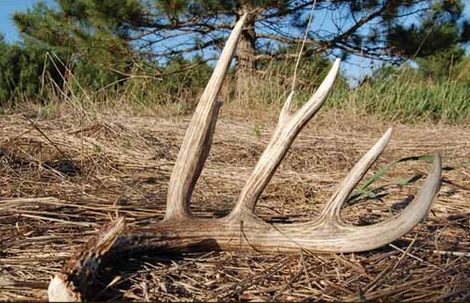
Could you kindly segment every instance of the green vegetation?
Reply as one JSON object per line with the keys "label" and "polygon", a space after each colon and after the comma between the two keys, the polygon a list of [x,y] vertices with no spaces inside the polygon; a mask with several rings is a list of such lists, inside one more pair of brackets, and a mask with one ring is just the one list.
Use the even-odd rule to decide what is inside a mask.
{"label": "green vegetation", "polygon": [[461,73],[455,78],[433,80],[434,74],[428,77],[423,75],[420,70],[413,69],[405,65],[402,69],[397,69],[385,76],[376,74],[355,89],[343,89],[335,90],[329,101],[332,106],[342,108],[352,108],[366,114],[375,114],[391,120],[399,120],[403,122],[426,121],[466,122],[470,116],[470,84],[467,80],[470,75],[468,68],[465,73]]}
{"label": "green vegetation", "polygon": [[[242,109],[264,104],[279,109],[292,87],[294,69],[300,34],[306,27],[312,0],[282,1],[249,1],[125,0],[117,7],[114,0],[56,0],[54,4],[39,2],[28,11],[15,13],[13,18],[22,35],[22,41],[9,45],[0,36],[0,113],[25,103],[42,103],[44,116],[54,115],[56,105],[66,103],[84,106],[84,102],[103,107],[124,103],[140,110],[156,105],[174,107],[184,113],[191,110],[211,73],[213,62],[226,38],[227,30],[242,11],[250,11],[247,29],[240,43],[242,49],[230,74],[231,79],[221,97],[225,102],[238,103]],[[369,57],[382,60],[382,66],[355,88],[350,87],[345,78],[340,77],[327,106],[408,122],[427,121],[468,122],[470,102],[470,56],[465,54],[465,46],[470,40],[470,22],[463,13],[464,2],[460,0],[402,0],[396,1],[382,0],[342,1],[318,1],[315,16],[332,14],[352,27],[339,28],[330,34],[312,31],[308,36],[296,80],[296,102],[305,100],[319,84],[331,65],[331,55],[345,57],[359,53]],[[413,22],[402,23],[409,14],[413,14]],[[289,27],[291,31],[280,32],[280,27]],[[260,17],[264,22],[253,22]],[[270,30],[279,33],[273,36]]]}
{"label": "green vegetation", "polygon": [[44,96],[43,85],[43,78],[46,76],[56,81],[60,81],[58,75],[64,71],[60,69],[56,70],[44,70],[46,59],[45,55],[48,49],[29,43],[11,45],[4,42],[3,37],[0,37],[0,107],[10,104],[14,102],[19,102],[34,98],[41,100]]}

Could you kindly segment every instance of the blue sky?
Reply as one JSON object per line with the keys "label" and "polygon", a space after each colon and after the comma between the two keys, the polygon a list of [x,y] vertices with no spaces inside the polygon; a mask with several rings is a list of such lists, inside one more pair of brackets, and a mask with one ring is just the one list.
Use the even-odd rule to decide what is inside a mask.
{"label": "blue sky", "polygon": [[[17,41],[19,38],[19,34],[12,20],[12,14],[16,11],[25,11],[28,7],[32,7],[34,3],[40,0],[0,0],[0,32],[4,34],[7,42]],[[370,72],[371,60],[362,59],[357,57],[352,57],[349,63],[343,64],[343,71],[350,79],[354,83],[354,78],[361,79],[365,75]],[[470,16],[470,5],[466,5],[465,12],[466,16]],[[42,1],[53,3],[55,0],[44,0]]]}
{"label": "blue sky", "polygon": [[8,42],[16,41],[20,37],[14,25],[11,15],[16,11],[23,11],[27,8],[32,6],[38,0],[0,0],[0,30],[5,36],[5,40]]}

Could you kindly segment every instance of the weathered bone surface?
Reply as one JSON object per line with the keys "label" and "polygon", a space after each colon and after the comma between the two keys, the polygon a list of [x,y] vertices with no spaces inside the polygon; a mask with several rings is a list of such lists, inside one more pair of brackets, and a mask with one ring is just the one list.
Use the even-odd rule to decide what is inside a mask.
{"label": "weathered bone surface", "polygon": [[268,224],[253,214],[257,200],[270,180],[291,145],[301,130],[322,105],[331,89],[339,70],[340,60],[336,60],[330,72],[315,94],[297,112],[292,110],[293,93],[289,96],[282,110],[272,138],[242,190],[233,211],[225,217],[217,219],[203,219],[192,216],[189,206],[192,192],[207,157],[211,144],[219,109],[221,105],[217,100],[217,95],[221,87],[237,45],[245,17],[241,17],[233,30],[198,105],[187,131],[170,179],[165,218],[156,224],[135,230],[127,229],[123,217],[108,224],[71,258],[51,281],[48,291],[49,301],[79,301],[91,296],[86,292],[104,258],[117,258],[124,254],[151,251],[162,253],[213,250],[229,250],[250,249],[266,252],[287,252],[305,250],[321,252],[356,252],[374,249],[391,242],[407,233],[426,216],[439,189],[441,174],[441,157],[437,151],[434,155],[434,162],[430,172],[416,198],[398,215],[378,224],[358,227],[344,224],[340,217],[341,207],[354,188],[385,148],[392,133],[390,128],[363,157],[339,186],[319,217],[309,223],[285,224]]}

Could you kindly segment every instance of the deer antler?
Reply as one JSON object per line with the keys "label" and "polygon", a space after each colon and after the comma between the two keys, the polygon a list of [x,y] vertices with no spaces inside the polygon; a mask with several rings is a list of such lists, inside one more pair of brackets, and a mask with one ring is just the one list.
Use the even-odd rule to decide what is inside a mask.
{"label": "deer antler", "polygon": [[105,255],[116,257],[123,253],[147,251],[174,252],[213,250],[236,250],[247,248],[268,252],[308,250],[323,252],[353,252],[370,250],[389,243],[407,233],[426,216],[439,189],[441,173],[441,158],[439,152],[435,153],[432,169],[417,196],[399,215],[374,225],[366,226],[352,226],[344,224],[340,217],[341,207],[354,188],[385,148],[392,133],[390,128],[355,166],[326,205],[319,218],[307,223],[285,224],[268,224],[253,214],[258,199],[298,134],[322,105],[331,89],[339,70],[340,60],[335,61],[331,70],[315,94],[297,112],[292,110],[293,93],[289,96],[280,114],[279,121],[271,140],[239,195],[237,204],[228,216],[217,219],[194,218],[189,209],[191,195],[209,152],[218,114],[221,104],[217,98],[235,50],[246,16],[242,16],[233,30],[198,105],[188,128],[170,179],[165,218],[156,224],[135,230],[126,230],[123,217],[108,224],[69,260],[51,282],[48,290],[49,300],[68,301],[80,300],[87,297],[86,290]]}

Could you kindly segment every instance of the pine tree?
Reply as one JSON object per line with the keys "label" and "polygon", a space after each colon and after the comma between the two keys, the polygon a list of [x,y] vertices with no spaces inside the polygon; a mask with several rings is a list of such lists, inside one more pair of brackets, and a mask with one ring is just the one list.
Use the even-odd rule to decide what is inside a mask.
{"label": "pine tree", "polygon": [[63,69],[58,68],[46,64],[45,55],[52,50],[39,45],[25,41],[23,43],[9,44],[4,41],[2,36],[0,36],[0,72],[0,106],[4,106],[18,100],[26,100],[41,101],[49,88],[43,88],[43,75],[60,87],[62,84],[62,77]]}
{"label": "pine tree", "polygon": [[[116,70],[125,74],[136,66],[135,62],[163,65],[182,55],[188,58],[198,55],[206,61],[216,58],[234,22],[244,13],[248,14],[246,26],[236,54],[238,79],[247,79],[247,75],[264,61],[282,58],[296,58],[296,51],[284,52],[278,51],[285,49],[292,50],[289,46],[298,44],[306,27],[313,0],[121,0],[56,0],[56,5],[48,6],[41,2],[25,13],[15,13],[14,19],[20,29],[26,36],[51,46],[63,53],[73,54],[73,61],[82,61],[100,70]],[[317,0],[315,9],[312,30],[308,34],[303,56],[318,54],[346,57],[352,54],[398,63],[410,58],[441,57],[440,51],[454,52],[453,59],[459,54],[462,44],[468,42],[470,29],[463,15],[463,0]]]}
{"label": "pine tree", "polygon": [[413,59],[420,66],[420,71],[424,77],[430,77],[436,80],[443,78],[447,78],[453,66],[463,59],[465,55],[465,50],[464,46],[470,39],[470,23],[466,20],[462,20],[464,7],[462,2],[446,0],[439,3],[435,3],[432,9],[428,11],[424,14],[420,23],[407,26],[399,24],[395,24],[389,28],[388,37],[388,43],[397,57]]}
{"label": "pine tree", "polygon": [[77,75],[80,79],[81,84],[99,88],[110,82],[117,80],[130,70],[137,55],[135,51],[130,45],[130,34],[132,27],[132,20],[141,19],[140,2],[130,0],[120,1],[118,6],[114,0],[57,0],[57,7],[50,7],[41,1],[24,13],[14,13],[14,20],[26,40],[48,47],[52,47],[64,61],[67,65],[70,63],[75,65],[74,69],[82,72]]}

